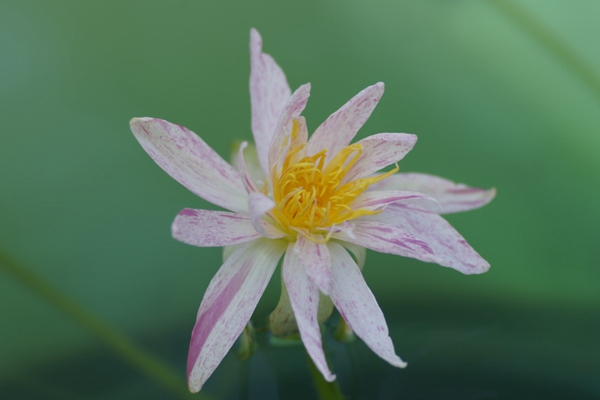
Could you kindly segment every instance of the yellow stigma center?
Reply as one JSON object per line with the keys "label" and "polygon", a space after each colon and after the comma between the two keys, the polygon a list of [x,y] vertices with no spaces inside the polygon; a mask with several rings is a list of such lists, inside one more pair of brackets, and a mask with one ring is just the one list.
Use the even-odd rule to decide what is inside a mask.
{"label": "yellow stigma center", "polygon": [[[382,180],[398,171],[398,167],[384,174],[377,176],[358,179],[346,182],[344,178],[360,157],[364,147],[357,142],[342,149],[325,165],[327,149],[324,149],[313,155],[300,158],[299,153],[304,149],[305,143],[290,149],[279,169],[274,166],[271,172],[272,194],[276,207],[269,213],[277,225],[294,240],[299,232],[314,242],[327,242],[333,231],[332,228],[345,222],[362,216],[376,214],[380,212],[366,209],[352,209],[352,202],[372,184]],[[263,190],[267,191],[267,184]]]}

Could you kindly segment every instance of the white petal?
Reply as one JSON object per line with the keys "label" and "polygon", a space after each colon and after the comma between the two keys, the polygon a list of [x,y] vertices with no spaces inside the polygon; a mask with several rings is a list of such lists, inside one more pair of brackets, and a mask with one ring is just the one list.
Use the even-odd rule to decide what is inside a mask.
{"label": "white petal", "polygon": [[172,236],[179,241],[189,244],[202,247],[214,247],[227,246],[247,242],[259,238],[260,234],[255,230],[248,216],[236,213],[206,210],[183,209],[177,216],[172,225]]}
{"label": "white petal", "polygon": [[380,82],[372,86],[368,87],[356,95],[337,111],[328,117],[326,121],[321,124],[310,138],[307,145],[307,154],[312,155],[326,148],[328,149],[328,160],[339,152],[342,148],[347,147],[358,131],[368,119],[384,92],[384,84]]}
{"label": "white petal", "polygon": [[333,234],[332,237],[374,250],[379,252],[409,257],[428,262],[439,262],[440,260],[426,242],[398,227],[387,223],[361,220],[354,220],[353,238],[343,232]]}
{"label": "white petal", "polygon": [[396,133],[383,133],[370,136],[356,143],[363,145],[363,150],[361,156],[348,172],[342,183],[367,176],[399,161],[412,149],[417,140],[417,136],[412,134]]}
{"label": "white petal", "polygon": [[293,244],[290,243],[285,255],[283,265],[283,276],[302,340],[307,351],[317,367],[327,381],[332,382],[335,378],[328,368],[322,346],[321,334],[317,318],[317,314],[319,299],[319,292],[317,287],[309,278],[305,270],[304,266],[297,257]]}
{"label": "white petal", "polygon": [[308,275],[321,291],[325,294],[329,293],[331,282],[331,264],[329,252],[325,244],[314,243],[302,235],[298,235],[294,248],[295,256],[299,259],[306,269]]}
{"label": "white petal", "polygon": [[495,197],[496,191],[494,188],[490,189],[482,189],[470,187],[463,184],[459,184],[443,178],[431,175],[419,173],[399,173],[391,176],[371,186],[369,190],[404,190],[420,192],[428,195],[436,199],[439,203],[439,207],[434,204],[416,201],[412,204],[435,213],[444,214],[467,211],[481,207],[487,204]]}
{"label": "white petal", "polygon": [[191,392],[198,392],[232,346],[247,324],[285,248],[282,242],[262,239],[241,245],[239,249],[232,254],[215,275],[204,295],[192,334],[187,365],[188,384]]}
{"label": "white petal", "polygon": [[293,120],[299,118],[307,103],[310,93],[311,84],[304,84],[297,89],[292,95],[282,112],[274,136],[270,145],[268,156],[269,171],[274,166],[279,166],[287,154],[292,140],[291,136],[293,125]]}
{"label": "white petal", "polygon": [[252,130],[263,172],[266,177],[269,171],[268,156],[270,144],[275,133],[281,112],[290,98],[291,92],[284,73],[271,56],[262,52],[262,38],[256,30],[252,28],[250,42],[251,65],[250,82],[250,88],[252,115]]}
{"label": "white petal", "polygon": [[486,272],[490,266],[443,217],[437,214],[426,211],[416,211],[402,204],[391,204],[380,214],[364,218],[393,225],[427,243],[437,258],[436,264],[455,269],[465,274],[478,274]]}
{"label": "white petal", "polygon": [[392,190],[382,190],[378,191],[368,191],[361,194],[353,201],[351,205],[353,209],[382,210],[390,204],[401,202],[403,203],[415,200],[428,201],[437,204],[437,201],[431,197],[423,193],[406,191]]}
{"label": "white petal", "polygon": [[332,288],[330,296],[334,304],[350,327],[376,354],[394,366],[404,368],[406,364],[395,353],[386,322],[382,312],[356,264],[343,247],[336,243],[330,241],[327,245],[330,251],[332,262]]}
{"label": "white petal", "polygon": [[247,141],[240,144],[238,152],[238,157],[237,162],[238,170],[242,176],[242,181],[246,190],[248,194],[254,192],[258,191],[256,184],[250,174],[248,170],[244,156],[244,151],[248,145]]}
{"label": "white petal", "polygon": [[275,227],[264,220],[264,216],[275,207],[274,201],[261,193],[257,192],[249,193],[248,201],[248,205],[251,221],[255,230],[265,237],[273,239],[285,236],[285,234]]}
{"label": "white petal", "polygon": [[233,211],[247,211],[247,197],[238,172],[224,160],[198,136],[184,127],[167,122],[163,120],[151,118],[133,118],[130,123],[131,130],[144,149],[160,167],[172,177],[191,191],[202,198],[214,204]]}

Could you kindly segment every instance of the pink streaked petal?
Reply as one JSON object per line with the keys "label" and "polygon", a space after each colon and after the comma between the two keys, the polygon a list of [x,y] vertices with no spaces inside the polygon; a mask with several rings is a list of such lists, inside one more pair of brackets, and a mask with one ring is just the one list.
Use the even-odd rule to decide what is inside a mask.
{"label": "pink streaked petal", "polygon": [[244,151],[248,146],[248,142],[243,142],[240,146],[238,152],[238,156],[237,163],[238,169],[242,177],[242,180],[247,193],[249,194],[253,192],[257,192],[258,190],[256,184],[250,174],[248,170],[244,156]]}
{"label": "pink streaked petal", "polygon": [[440,207],[436,205],[419,201],[413,202],[417,206],[435,213],[444,214],[461,212],[479,208],[489,203],[496,196],[496,188],[484,189],[474,188],[439,177],[421,173],[399,173],[391,176],[371,186],[369,190],[407,190],[420,192],[429,195],[437,200]]}
{"label": "pink streaked petal", "polygon": [[406,202],[415,200],[424,201],[428,201],[437,204],[435,199],[425,194],[417,192],[394,190],[382,190],[378,191],[368,191],[361,194],[353,201],[351,205],[353,209],[382,210],[390,204],[401,202]]}
{"label": "pink streaked petal", "polygon": [[332,264],[332,288],[330,296],[334,304],[350,327],[378,356],[397,367],[403,368],[407,365],[395,353],[384,316],[355,262],[343,247],[336,243],[330,241],[327,245],[331,254]]}
{"label": "pink streaked petal", "polygon": [[412,149],[417,140],[417,136],[412,134],[396,133],[380,133],[366,138],[356,143],[363,145],[363,150],[361,156],[348,172],[342,183],[361,178],[369,175],[403,159],[408,152]]}
{"label": "pink streaked petal", "polygon": [[333,226],[328,230],[332,237],[336,237],[336,235],[345,235],[342,237],[349,237],[354,238],[354,230],[355,226],[353,222],[346,221],[341,224],[336,226]]}
{"label": "pink streaked petal", "polygon": [[311,84],[304,84],[297,89],[292,95],[282,112],[274,135],[271,142],[268,157],[268,161],[269,169],[279,164],[286,156],[292,140],[291,136],[294,119],[298,119],[306,106],[310,94]]}
{"label": "pink streaked petal", "polygon": [[396,226],[380,222],[360,220],[354,220],[355,228],[353,232],[354,238],[342,233],[336,233],[332,237],[374,250],[379,252],[398,255],[413,258],[427,262],[439,262],[438,258],[430,247],[427,242]]}
{"label": "pink streaked petal", "polygon": [[318,369],[329,383],[336,378],[329,369],[323,352],[321,334],[317,317],[319,301],[319,290],[307,274],[304,263],[298,257],[294,244],[290,242],[285,255],[283,265],[283,276],[296,321],[304,346]]}
{"label": "pink streaked petal", "polygon": [[269,169],[268,158],[270,144],[275,133],[281,112],[290,98],[291,92],[284,73],[271,56],[262,52],[262,38],[256,30],[252,28],[250,38],[250,51],[251,61],[250,88],[252,115],[252,130],[258,153],[260,162],[264,175],[268,176]]}
{"label": "pink streaked petal", "polygon": [[285,234],[275,227],[264,220],[264,216],[276,206],[273,200],[259,192],[254,192],[249,194],[248,199],[248,207],[252,224],[255,230],[263,236],[272,239],[284,237]]}
{"label": "pink streaked petal", "polygon": [[438,214],[424,211],[416,211],[402,204],[391,204],[380,214],[364,218],[394,225],[403,231],[411,234],[427,243],[438,259],[436,263],[443,266],[452,268],[464,274],[478,274],[486,272],[490,266],[445,219]]}
{"label": "pink streaked petal", "polygon": [[259,238],[260,234],[255,230],[248,216],[236,213],[205,210],[183,209],[177,216],[172,225],[172,236],[176,239],[184,243],[202,247],[214,247],[227,246],[247,242]]}
{"label": "pink streaked petal", "polygon": [[331,283],[331,264],[329,252],[326,245],[313,242],[302,235],[298,235],[296,243],[294,247],[294,253],[304,266],[307,274],[310,278],[325,295],[329,294]]}
{"label": "pink streaked petal", "polygon": [[196,134],[181,126],[173,124],[163,120],[151,118],[133,118],[130,123],[131,130],[144,149],[161,168],[181,184],[200,197],[214,204],[233,211],[247,211],[247,197],[239,173],[222,158]]}
{"label": "pink streaked petal", "polygon": [[368,87],[356,95],[337,111],[330,116],[321,124],[310,138],[307,145],[307,154],[312,155],[327,147],[328,151],[328,159],[336,155],[339,151],[350,143],[358,131],[368,119],[384,92],[384,84],[380,82],[372,86]]}
{"label": "pink streaked petal", "polygon": [[187,370],[189,389],[193,392],[198,392],[232,346],[248,322],[285,248],[283,243],[262,238],[242,245],[225,262],[211,281],[202,301],[192,335],[188,357]]}

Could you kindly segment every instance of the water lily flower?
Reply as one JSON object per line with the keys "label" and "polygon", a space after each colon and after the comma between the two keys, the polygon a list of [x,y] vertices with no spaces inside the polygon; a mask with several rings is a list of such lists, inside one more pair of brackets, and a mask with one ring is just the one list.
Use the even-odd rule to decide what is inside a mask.
{"label": "water lily flower", "polygon": [[[354,137],[373,111],[384,91],[383,82],[367,87],[324,121],[309,138],[303,112],[310,94],[310,84],[304,84],[292,93],[283,72],[270,55],[262,53],[262,40],[257,30],[252,30],[250,43],[251,63],[250,88],[255,154],[245,142],[240,146],[234,169],[198,136],[187,128],[154,118],[133,118],[130,128],[144,149],[164,171],[198,196],[229,211],[185,209],[178,214],[172,226],[173,238],[200,247],[226,246],[226,260],[210,283],[204,295],[192,334],[187,367],[189,389],[198,392],[243,331],[282,256],[282,298],[271,318],[271,328],[277,336],[298,331],[308,353],[327,381],[335,380],[324,355],[319,324],[336,308],[350,328],[379,356],[397,368],[407,365],[396,355],[383,314],[361,274],[365,248],[434,263],[468,274],[484,273],[490,266],[439,214],[465,211],[483,206],[494,197],[495,191],[472,188],[430,175],[413,173],[397,173],[397,163],[414,147],[416,135],[399,133],[380,133],[351,144]],[[390,165],[396,165],[390,172],[377,172]]]}

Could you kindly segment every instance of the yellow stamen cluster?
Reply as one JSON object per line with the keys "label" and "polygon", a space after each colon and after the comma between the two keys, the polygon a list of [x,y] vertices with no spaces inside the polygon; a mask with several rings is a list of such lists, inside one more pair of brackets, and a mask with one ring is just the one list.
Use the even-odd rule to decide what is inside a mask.
{"label": "yellow stamen cluster", "polygon": [[[338,226],[346,221],[367,215],[377,214],[379,211],[352,208],[350,204],[372,184],[381,180],[398,171],[398,167],[387,173],[374,177],[370,177],[344,182],[344,177],[361,156],[363,150],[362,145],[357,143],[346,147],[340,151],[326,164],[327,148],[315,154],[299,158],[305,143],[289,150],[279,169],[274,166],[271,172],[272,196],[277,206],[269,214],[281,229],[294,239],[300,231],[312,240],[327,242],[332,232],[332,227]],[[314,235],[326,235],[323,240],[315,239]],[[267,184],[264,188],[266,195]]]}

